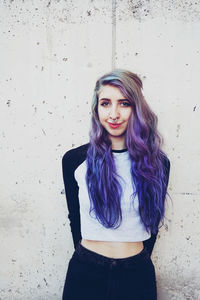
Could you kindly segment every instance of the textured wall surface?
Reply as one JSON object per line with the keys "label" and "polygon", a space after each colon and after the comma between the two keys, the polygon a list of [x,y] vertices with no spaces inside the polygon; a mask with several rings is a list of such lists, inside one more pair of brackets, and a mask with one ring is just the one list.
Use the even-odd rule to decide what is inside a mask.
{"label": "textured wall surface", "polygon": [[63,154],[69,149],[87,142],[92,93],[97,77],[115,67],[127,68],[139,74],[144,81],[144,93],[150,105],[159,117],[159,128],[165,140],[164,148],[171,161],[171,172],[169,190],[171,197],[168,201],[165,225],[161,228],[152,258],[156,268],[159,300],[200,300],[200,220],[200,144],[199,140],[200,116],[199,85],[200,63],[200,1],[170,0],[166,1],[96,0],[53,0],[41,1],[5,0],[0,2],[0,157],[1,164],[0,194],[0,300],[7,300],[55,300],[61,298],[68,262],[73,251],[72,239],[67,216],[67,210],[62,178],[61,161]]}

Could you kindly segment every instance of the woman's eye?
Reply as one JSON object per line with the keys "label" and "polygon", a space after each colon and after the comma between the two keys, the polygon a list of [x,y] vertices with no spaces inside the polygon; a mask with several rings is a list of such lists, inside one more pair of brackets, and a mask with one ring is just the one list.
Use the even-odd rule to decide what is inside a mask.
{"label": "woman's eye", "polygon": [[128,102],[122,102],[122,106],[130,106],[130,103]]}
{"label": "woman's eye", "polygon": [[106,106],[110,103],[108,102],[104,102],[100,105],[105,106]]}

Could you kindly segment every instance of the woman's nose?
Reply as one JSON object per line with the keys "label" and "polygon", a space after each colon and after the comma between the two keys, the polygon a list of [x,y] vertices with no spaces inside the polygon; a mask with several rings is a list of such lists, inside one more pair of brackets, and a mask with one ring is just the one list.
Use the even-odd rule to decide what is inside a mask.
{"label": "woman's nose", "polygon": [[117,106],[112,106],[110,110],[109,115],[112,119],[115,119],[119,117],[119,111]]}

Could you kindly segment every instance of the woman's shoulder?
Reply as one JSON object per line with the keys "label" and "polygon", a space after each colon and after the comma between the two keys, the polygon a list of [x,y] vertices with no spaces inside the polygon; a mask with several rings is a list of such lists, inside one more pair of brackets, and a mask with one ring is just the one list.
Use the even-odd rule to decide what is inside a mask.
{"label": "woman's shoulder", "polygon": [[80,163],[80,161],[84,161],[86,159],[88,147],[89,147],[89,143],[85,143],[87,144],[84,144],[75,148],[73,148],[64,153],[63,158],[62,156],[62,161],[63,165],[68,164],[72,165],[76,165]]}

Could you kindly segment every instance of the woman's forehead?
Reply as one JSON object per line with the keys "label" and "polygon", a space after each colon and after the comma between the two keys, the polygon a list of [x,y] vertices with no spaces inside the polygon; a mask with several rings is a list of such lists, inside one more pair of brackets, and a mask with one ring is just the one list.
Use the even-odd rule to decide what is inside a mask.
{"label": "woman's forehead", "polygon": [[124,98],[124,94],[121,92],[120,88],[112,85],[105,85],[101,87],[98,93],[98,97],[99,99],[103,97],[104,98],[115,97],[120,98],[118,99]]}

